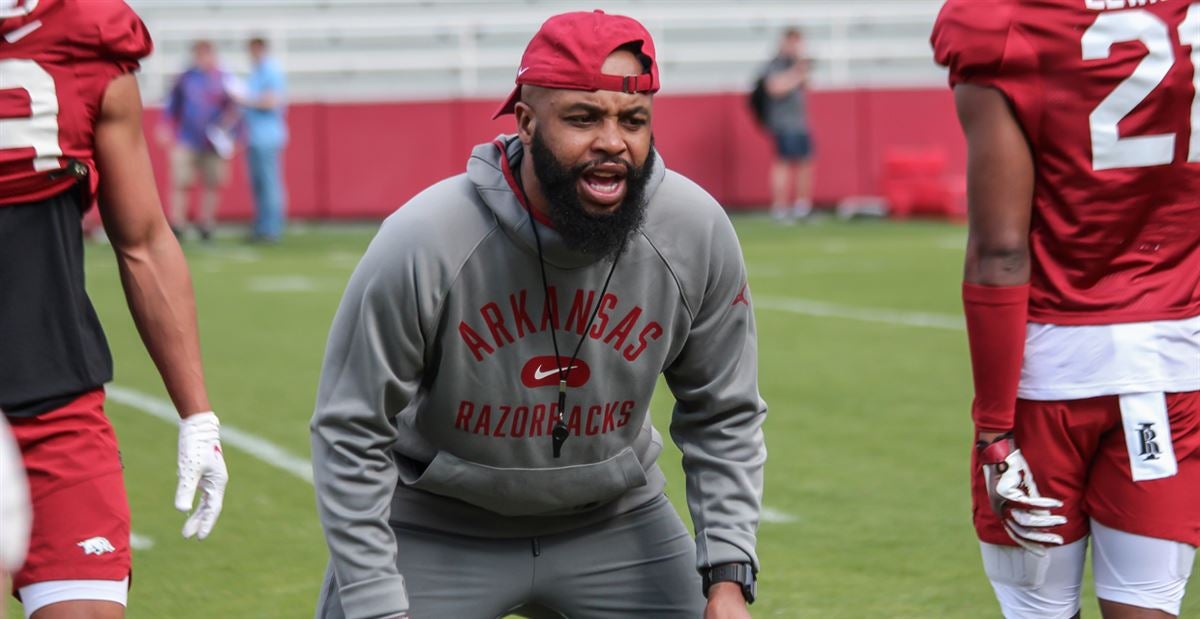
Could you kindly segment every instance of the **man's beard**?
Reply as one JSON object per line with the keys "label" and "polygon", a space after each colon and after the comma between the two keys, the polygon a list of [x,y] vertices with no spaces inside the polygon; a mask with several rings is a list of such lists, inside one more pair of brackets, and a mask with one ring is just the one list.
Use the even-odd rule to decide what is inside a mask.
{"label": "man's beard", "polygon": [[[643,166],[636,166],[630,161],[620,158],[599,159],[572,167],[562,165],[541,137],[540,132],[534,131],[530,152],[535,173],[549,206],[549,217],[555,229],[571,248],[603,259],[615,256],[640,227],[645,218],[645,191],[656,155],[651,140],[651,147]],[[618,162],[626,167],[626,193],[622,202],[612,213],[596,215],[586,211],[579,195],[578,183],[583,175],[596,164]]]}

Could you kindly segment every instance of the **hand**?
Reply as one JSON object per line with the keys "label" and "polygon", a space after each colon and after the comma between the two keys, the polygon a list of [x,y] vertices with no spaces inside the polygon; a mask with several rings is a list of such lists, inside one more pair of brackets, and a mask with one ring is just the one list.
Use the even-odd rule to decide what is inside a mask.
{"label": "hand", "polygon": [[1030,467],[1011,436],[1004,435],[988,443],[981,441],[979,456],[991,506],[993,510],[1001,520],[1008,535],[1022,547],[1038,556],[1046,554],[1045,544],[1061,545],[1064,541],[1061,535],[1050,533],[1044,530],[1064,524],[1068,521],[1064,516],[1050,514],[1049,510],[1063,506],[1061,501],[1040,495]]}
{"label": "hand", "polygon": [[175,509],[186,513],[191,509],[198,486],[202,494],[199,505],[183,525],[182,533],[185,538],[205,539],[211,532],[222,510],[223,497],[228,480],[228,473],[221,449],[218,418],[213,412],[206,412],[189,416],[181,420],[178,444],[178,483],[175,499]]}
{"label": "hand", "polygon": [[708,600],[703,619],[750,619],[750,614],[739,584],[731,582],[719,582],[712,585],[709,590]]}

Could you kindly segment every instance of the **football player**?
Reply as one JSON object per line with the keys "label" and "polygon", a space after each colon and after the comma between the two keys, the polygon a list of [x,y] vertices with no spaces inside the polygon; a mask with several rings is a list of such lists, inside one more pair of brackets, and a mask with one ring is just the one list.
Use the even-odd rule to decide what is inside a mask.
{"label": "football player", "polygon": [[198,484],[202,501],[182,528],[185,537],[207,537],[220,513],[227,475],[220,448],[218,421],[208,402],[200,359],[192,287],[183,254],[164,217],[157,194],[141,126],[141,100],[133,72],[151,49],[151,40],[138,16],[120,0],[0,0],[0,349],[0,401],[21,450],[30,488],[33,522],[28,556],[12,580],[27,617],[50,619],[63,617],[122,618],[130,576],[129,514],[115,434],[104,412],[104,383],[112,379],[111,356],[95,312],[85,292],[80,218],[96,201],[112,243],[132,316],[180,414],[178,509],[189,511]]}
{"label": "football player", "polygon": [[1084,557],[1089,537],[1093,547],[1096,591],[1107,619],[1178,616],[1200,535],[1200,199],[1200,102],[1196,87],[1200,58],[1200,2],[1168,0],[949,0],[941,11],[932,38],[938,62],[947,66],[968,148],[969,231],[963,291],[975,385],[972,413],[977,436],[972,475],[974,518],[986,571],[1006,617],[1066,618],[1078,615]]}

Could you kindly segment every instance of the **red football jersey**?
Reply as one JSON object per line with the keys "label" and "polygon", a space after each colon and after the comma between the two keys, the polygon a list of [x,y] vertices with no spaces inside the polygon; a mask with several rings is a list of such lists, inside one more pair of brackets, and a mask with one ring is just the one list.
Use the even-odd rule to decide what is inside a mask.
{"label": "red football jersey", "polygon": [[950,84],[968,83],[996,88],[1007,97],[1030,143],[1036,167],[1033,221],[1031,228],[1032,278],[1030,317],[1035,322],[1070,325],[1103,324],[1179,319],[1200,315],[1200,96],[1200,3],[1183,0],[947,0],[935,26],[932,39],[937,61],[950,69]]}
{"label": "red football jersey", "polygon": [[103,96],[111,79],[137,69],[140,60],[152,51],[152,40],[140,19],[122,0],[40,0],[29,14],[0,20],[0,206],[40,201],[71,187],[86,169],[93,195],[98,182],[94,157],[94,130]]}

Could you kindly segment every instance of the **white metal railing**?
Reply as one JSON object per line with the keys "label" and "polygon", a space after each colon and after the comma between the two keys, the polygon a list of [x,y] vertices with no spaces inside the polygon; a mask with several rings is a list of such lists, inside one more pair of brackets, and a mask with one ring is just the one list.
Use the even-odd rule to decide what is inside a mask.
{"label": "white metal railing", "polygon": [[[266,36],[292,79],[292,100],[326,100],[498,96],[511,86],[513,73],[528,39],[546,17],[557,12],[590,8],[597,3],[569,1],[381,0],[129,0],[149,25],[159,51],[144,64],[142,84],[147,100],[160,100],[171,79],[186,65],[189,44],[198,37],[214,40],[232,71],[247,69],[241,45],[251,35]],[[944,75],[933,64],[927,38],[941,0],[818,0],[715,2],[674,2],[667,0],[616,0],[602,3],[609,12],[629,14],[641,20],[655,37],[665,81],[672,93],[744,89],[775,48],[778,32],[784,25],[798,25],[808,33],[808,50],[817,62],[813,85],[821,89],[886,84],[933,84]]]}

